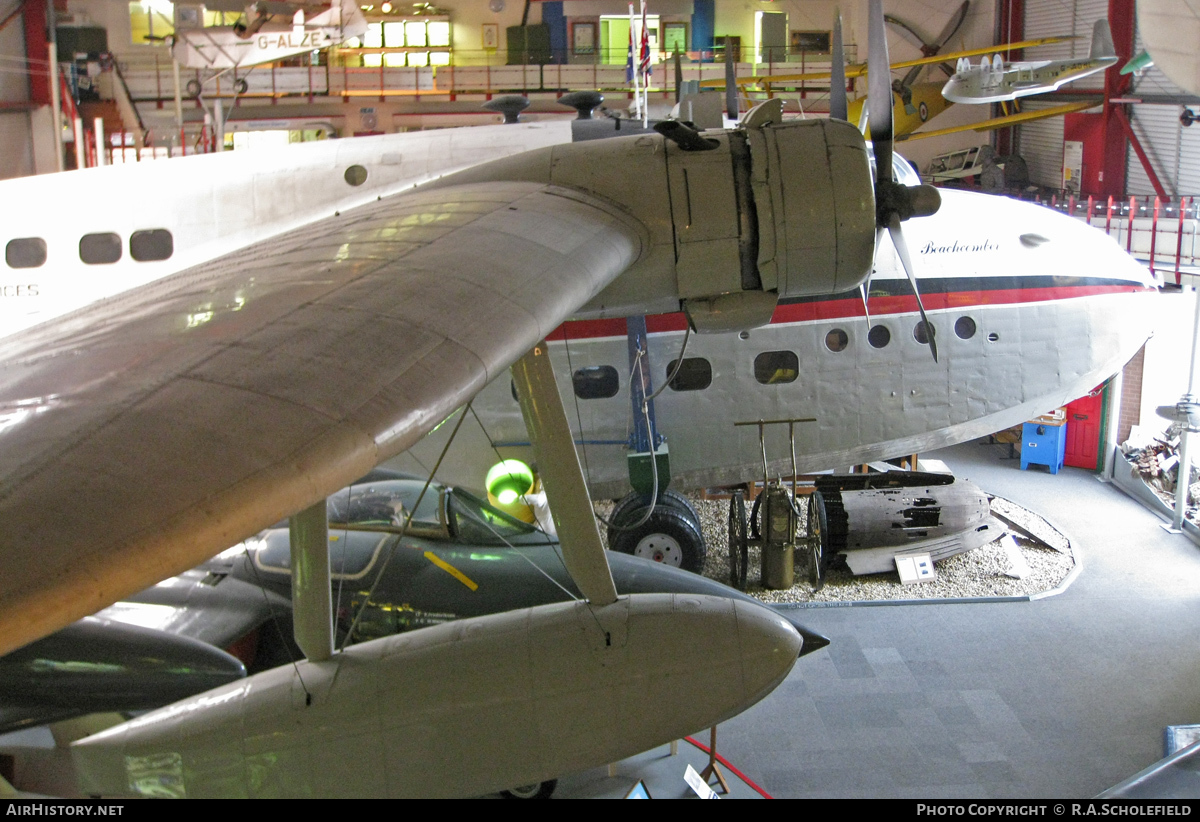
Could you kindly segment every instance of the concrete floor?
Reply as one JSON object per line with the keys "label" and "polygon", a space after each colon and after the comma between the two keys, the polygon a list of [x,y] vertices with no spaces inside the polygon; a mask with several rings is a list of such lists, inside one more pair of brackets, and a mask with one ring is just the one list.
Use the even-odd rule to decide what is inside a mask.
{"label": "concrete floor", "polygon": [[1054,476],[1038,466],[1022,472],[1017,461],[1000,459],[1003,449],[976,441],[935,453],[959,476],[1044,515],[1072,540],[1083,569],[1065,593],[1034,602],[811,609],[805,624],[829,637],[833,644],[800,662],[784,684],[759,705],[721,727],[719,751],[775,797],[1091,797],[1161,758],[1165,725],[1200,722],[1200,699],[1195,684],[1200,665],[1194,639],[1200,634],[1200,549],[1184,537],[1164,532],[1157,517],[1089,472],[1068,468]]}

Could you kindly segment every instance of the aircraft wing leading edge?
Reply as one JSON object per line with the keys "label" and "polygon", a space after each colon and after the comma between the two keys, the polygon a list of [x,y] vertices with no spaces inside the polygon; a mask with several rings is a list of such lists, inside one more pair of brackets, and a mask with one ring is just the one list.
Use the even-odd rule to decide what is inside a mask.
{"label": "aircraft wing leading edge", "polygon": [[643,226],[596,199],[550,185],[490,182],[398,195],[318,222],[40,325],[0,345],[0,620],[0,654],[12,650],[188,567],[336,490],[412,444],[579,308],[640,256],[646,243]]}

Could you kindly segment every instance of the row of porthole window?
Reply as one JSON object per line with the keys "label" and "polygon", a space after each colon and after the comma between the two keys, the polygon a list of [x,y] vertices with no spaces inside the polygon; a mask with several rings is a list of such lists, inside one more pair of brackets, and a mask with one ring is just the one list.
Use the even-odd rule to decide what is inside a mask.
{"label": "row of porthole window", "polygon": [[[882,349],[891,342],[892,334],[887,326],[879,324],[870,328],[867,335],[867,341],[874,349]],[[825,335],[825,345],[832,352],[841,352],[848,347],[850,340],[848,333],[840,328],[833,328]],[[954,333],[959,339],[968,340],[974,337],[977,331],[977,324],[970,316],[961,316],[954,323]],[[925,321],[918,321],[913,328],[913,338],[922,345],[929,344]],[[999,339],[998,334],[989,334],[988,339],[993,342]]]}
{"label": "row of porthole window", "polygon": [[[619,390],[619,374],[614,367],[605,365],[580,368],[575,371],[572,378],[574,393],[580,399],[604,399],[616,396]],[[757,382],[766,385],[792,383],[799,377],[799,361],[797,353],[787,350],[761,352],[754,358],[754,375]],[[698,357],[684,359],[668,386],[676,391],[694,391],[708,388],[712,381],[712,367],[708,359]],[[835,328],[828,332],[825,339],[826,346],[835,353],[844,350],[849,346],[849,335],[843,329]],[[891,342],[891,333],[885,325],[874,325],[868,333],[868,343],[879,350]],[[978,327],[972,318],[963,315],[954,324],[955,335],[963,340],[974,338]],[[927,344],[924,322],[918,322],[913,333],[917,342]],[[667,366],[663,379],[670,377],[677,364],[677,359]],[[990,334],[988,339],[993,342],[999,339],[998,335]],[[515,385],[512,396],[516,399]]]}
{"label": "row of porthole window", "polygon": [[[166,260],[173,255],[173,237],[168,229],[149,229],[132,232],[129,239],[129,254],[136,262],[147,262]],[[111,264],[119,261],[123,253],[123,245],[120,235],[110,232],[86,234],[79,240],[79,256],[82,262],[89,265]],[[8,267],[15,269],[37,268],[45,264],[47,257],[47,244],[42,238],[31,237],[13,239],[5,246],[5,259]]]}

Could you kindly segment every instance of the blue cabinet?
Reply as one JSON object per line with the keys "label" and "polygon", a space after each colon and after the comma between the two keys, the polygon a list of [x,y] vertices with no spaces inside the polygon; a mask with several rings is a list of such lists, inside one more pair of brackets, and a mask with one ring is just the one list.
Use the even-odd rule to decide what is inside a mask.
{"label": "blue cabinet", "polygon": [[1067,423],[1055,425],[1027,421],[1023,426],[1023,432],[1021,454],[1021,469],[1025,470],[1029,464],[1047,465],[1053,475],[1063,466],[1066,444]]}

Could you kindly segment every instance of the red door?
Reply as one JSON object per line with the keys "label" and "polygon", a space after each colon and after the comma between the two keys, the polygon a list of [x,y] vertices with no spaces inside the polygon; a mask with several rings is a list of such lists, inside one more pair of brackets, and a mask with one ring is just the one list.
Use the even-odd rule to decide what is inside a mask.
{"label": "red door", "polygon": [[1103,435],[1105,398],[1107,393],[1107,386],[1101,386],[1090,393],[1066,405],[1067,432],[1064,465],[1099,471],[1101,465],[1101,443]]}

